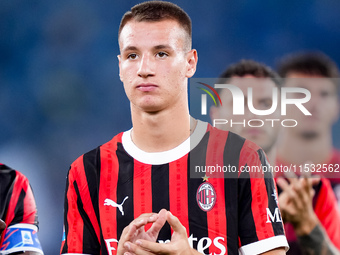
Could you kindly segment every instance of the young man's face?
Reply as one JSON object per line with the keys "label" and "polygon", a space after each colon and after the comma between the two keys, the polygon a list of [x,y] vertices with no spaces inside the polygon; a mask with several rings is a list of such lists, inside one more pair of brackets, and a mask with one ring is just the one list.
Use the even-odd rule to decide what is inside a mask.
{"label": "young man's face", "polygon": [[119,58],[120,77],[124,85],[125,91],[131,103],[131,106],[146,112],[157,112],[175,105],[186,103],[187,97],[187,78],[191,77],[195,71],[197,60],[196,50],[186,52],[187,46],[187,35],[182,27],[174,20],[164,20],[156,22],[137,22],[133,20],[127,23],[122,30],[119,39],[120,50],[121,54]]}
{"label": "young man's face", "polygon": [[298,123],[296,127],[291,129],[292,132],[296,132],[297,134],[306,138],[314,138],[325,132],[330,132],[331,127],[338,118],[339,108],[336,88],[330,79],[315,75],[308,75],[300,73],[290,72],[286,78],[285,87],[299,87],[307,89],[311,92],[311,98],[308,102],[303,104],[306,109],[313,115],[307,116],[295,107],[291,105],[287,106],[287,118],[297,119]]}
{"label": "young man's face", "polygon": [[[232,77],[228,83],[236,86],[241,89],[245,97],[245,111],[244,115],[233,115],[233,98],[229,90],[223,90],[220,94],[223,106],[217,107],[213,107],[211,110],[211,119],[226,119],[229,123],[225,125],[219,125],[215,127],[231,131],[241,136],[254,142],[264,149],[267,154],[275,143],[280,129],[280,125],[279,121],[274,122],[274,128],[272,122],[265,121],[265,119],[280,119],[279,101],[276,111],[270,115],[259,116],[250,112],[247,104],[248,98],[248,88],[252,88],[253,105],[256,110],[266,110],[271,108],[273,101],[273,90],[276,86],[274,82],[269,78],[257,78],[251,75],[247,75],[243,77]],[[252,126],[261,126],[261,122],[256,120],[262,120],[264,124],[262,127],[251,127],[247,124],[249,120],[255,120],[250,122]],[[230,122],[231,118],[233,122],[242,123],[245,121],[245,128],[243,124],[236,124],[231,127]]]}

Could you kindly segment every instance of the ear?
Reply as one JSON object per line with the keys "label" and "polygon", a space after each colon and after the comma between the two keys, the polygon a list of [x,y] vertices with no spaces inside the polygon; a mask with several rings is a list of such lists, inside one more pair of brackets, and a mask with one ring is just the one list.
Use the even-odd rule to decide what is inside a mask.
{"label": "ear", "polygon": [[193,76],[196,71],[196,70],[198,59],[197,51],[194,49],[193,49],[187,53],[187,66],[186,77],[189,78]]}
{"label": "ear", "polygon": [[121,75],[121,56],[119,55],[117,55],[117,57],[119,61],[119,76],[121,81],[123,82]]}

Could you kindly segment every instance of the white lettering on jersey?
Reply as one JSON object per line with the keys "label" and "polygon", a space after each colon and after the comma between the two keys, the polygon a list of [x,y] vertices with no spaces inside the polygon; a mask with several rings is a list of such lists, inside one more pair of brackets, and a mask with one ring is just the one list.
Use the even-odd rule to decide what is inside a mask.
{"label": "white lettering on jersey", "polygon": [[113,255],[113,251],[117,250],[112,246],[111,247],[111,243],[117,243],[118,245],[118,240],[117,240],[113,238],[111,239],[105,239],[106,244],[108,252],[109,252],[109,255]]}
{"label": "white lettering on jersey", "polygon": [[[197,251],[203,254],[208,255],[225,255],[227,251],[225,244],[225,238],[223,237],[216,237],[213,241],[208,237],[202,237],[202,238],[198,240],[198,238],[193,236],[193,234],[192,234],[188,237],[188,241],[191,248],[195,247],[194,246],[194,242],[197,242]],[[220,253],[211,253],[209,254],[203,252],[211,246],[212,245],[213,245],[221,251]],[[159,243],[166,243],[170,242],[170,240],[158,240]]]}
{"label": "white lettering on jersey", "polygon": [[123,206],[123,202],[124,203],[127,198],[128,200],[128,196],[126,196],[121,204],[118,204],[114,201],[108,198],[105,199],[104,204],[105,205],[114,207],[118,208],[122,215],[124,216]]}
{"label": "white lettering on jersey", "polygon": [[280,216],[279,208],[275,208],[274,214],[274,216],[271,212],[269,208],[266,208],[267,214],[267,219],[266,223],[275,222],[282,222],[282,220]]}

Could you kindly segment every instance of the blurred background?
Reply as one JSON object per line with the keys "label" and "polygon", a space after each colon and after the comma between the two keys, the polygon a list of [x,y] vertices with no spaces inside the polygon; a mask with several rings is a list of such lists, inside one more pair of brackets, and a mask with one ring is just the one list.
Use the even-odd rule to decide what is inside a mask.
{"label": "blurred background", "polygon": [[[29,178],[35,194],[39,213],[40,227],[39,237],[46,255],[58,254],[62,237],[63,205],[66,175],[70,164],[80,155],[111,139],[116,133],[129,129],[131,125],[129,104],[118,76],[118,53],[117,32],[120,20],[124,12],[140,1],[131,1],[105,0],[101,1],[79,0],[68,1],[36,0],[1,0],[0,8],[0,161],[22,172]],[[339,65],[340,61],[339,45],[340,41],[340,0],[301,0],[297,1],[285,0],[234,1],[224,0],[173,0],[187,11],[193,22],[193,47],[198,50],[199,62],[195,78],[217,77],[226,66],[243,58],[251,58],[265,63],[275,68],[276,63],[283,55],[302,50],[320,50],[327,54]],[[334,126],[334,144],[340,148],[340,123]]]}

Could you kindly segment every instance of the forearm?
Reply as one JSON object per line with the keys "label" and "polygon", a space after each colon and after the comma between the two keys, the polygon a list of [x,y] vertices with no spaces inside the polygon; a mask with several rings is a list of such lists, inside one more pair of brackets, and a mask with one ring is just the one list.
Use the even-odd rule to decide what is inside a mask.
{"label": "forearm", "polygon": [[303,254],[308,255],[339,255],[340,253],[334,246],[329,239],[326,233],[319,223],[317,224],[312,231],[308,235],[298,236],[298,241]]}

